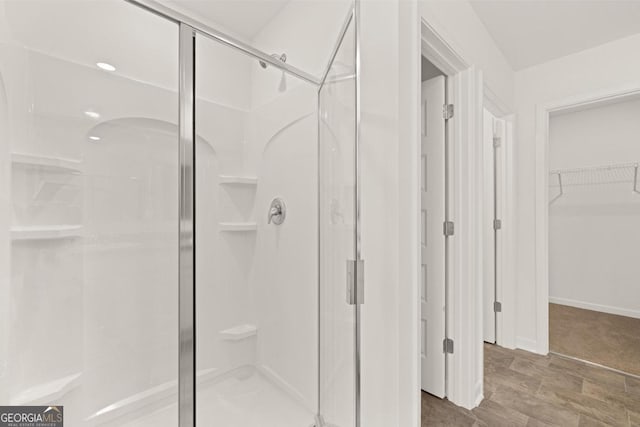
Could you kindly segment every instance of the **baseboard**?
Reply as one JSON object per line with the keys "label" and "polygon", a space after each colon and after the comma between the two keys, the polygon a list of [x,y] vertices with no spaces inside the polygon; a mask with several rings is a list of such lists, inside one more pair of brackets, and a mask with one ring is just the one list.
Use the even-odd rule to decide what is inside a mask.
{"label": "baseboard", "polygon": [[564,298],[554,297],[549,296],[549,302],[551,303],[568,306],[584,309],[601,312],[640,319],[640,311],[604,305],[581,301]]}
{"label": "baseboard", "polygon": [[484,398],[483,389],[484,383],[484,379],[482,379],[476,384],[475,389],[475,398],[474,407],[478,407],[483,400]]}
{"label": "baseboard", "polygon": [[538,353],[537,346],[537,341],[529,338],[521,337],[516,337],[516,348],[520,349],[534,353]]}

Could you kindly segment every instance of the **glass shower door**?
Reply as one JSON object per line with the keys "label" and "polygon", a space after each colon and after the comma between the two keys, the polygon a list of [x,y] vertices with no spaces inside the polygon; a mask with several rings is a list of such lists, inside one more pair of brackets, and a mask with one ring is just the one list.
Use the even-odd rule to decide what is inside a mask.
{"label": "glass shower door", "polygon": [[358,160],[358,94],[356,18],[355,11],[349,15],[323,82],[319,89],[319,231],[320,241],[319,290],[320,306],[319,329],[320,338],[319,347],[320,366],[319,387],[319,412],[322,425],[341,427],[360,426],[360,403],[359,305],[364,302],[363,288],[363,263],[360,259],[359,249]]}
{"label": "glass shower door", "polygon": [[196,416],[198,425],[233,427],[295,427],[312,425],[317,411],[317,320],[318,314],[317,267],[317,87],[225,43],[197,34],[196,39],[196,341]]}
{"label": "glass shower door", "polygon": [[177,126],[178,86],[178,25],[123,1],[97,2],[0,0],[0,300],[0,405],[51,405],[64,416],[65,425],[146,425],[177,426],[178,328],[178,145]]}

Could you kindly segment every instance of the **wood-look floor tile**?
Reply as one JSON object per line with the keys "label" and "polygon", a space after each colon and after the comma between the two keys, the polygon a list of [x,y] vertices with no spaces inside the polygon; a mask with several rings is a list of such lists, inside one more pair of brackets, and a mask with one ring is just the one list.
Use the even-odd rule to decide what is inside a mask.
{"label": "wood-look floor tile", "polygon": [[583,384],[582,394],[598,399],[611,405],[628,409],[640,408],[640,396],[629,392],[609,389],[602,385],[586,379]]}
{"label": "wood-look floor tile", "polygon": [[551,361],[551,356],[544,356],[519,349],[511,350],[516,358],[530,361],[540,366],[548,366]]}
{"label": "wood-look floor tile", "polygon": [[537,391],[541,384],[542,378],[528,375],[509,369],[502,369],[492,373],[489,382],[494,384],[494,390],[501,386],[505,386],[511,388],[527,393],[533,394]]}
{"label": "wood-look floor tile", "polygon": [[640,396],[640,379],[632,377],[627,376],[625,379],[626,384],[625,385],[625,390],[629,393]]}
{"label": "wood-look floor tile", "polygon": [[489,398],[485,398],[481,404],[476,408],[472,410],[473,414],[480,420],[484,422],[489,426],[527,426],[529,419],[529,417],[515,410],[503,406],[494,401]]}
{"label": "wood-look floor tile", "polygon": [[487,426],[475,418],[471,412],[457,406],[446,400],[442,400],[422,391],[422,427],[430,426],[455,426],[466,427]]}
{"label": "wood-look floor tile", "polygon": [[553,426],[562,426],[566,427],[578,425],[580,415],[555,403],[544,400],[532,394],[525,393],[518,390],[504,387],[497,390],[492,396],[492,400],[506,407],[513,409],[534,419]]}
{"label": "wood-look floor tile", "polygon": [[512,353],[511,355],[499,352],[491,351],[485,351],[485,370],[491,372],[500,369],[506,369],[514,361],[515,357]]}
{"label": "wood-look floor tile", "polygon": [[549,304],[549,343],[551,351],[579,358],[634,374],[640,376],[640,319],[555,304]]}
{"label": "wood-look floor tile", "polygon": [[528,360],[516,358],[509,369],[541,380],[543,385],[558,389],[566,389],[580,392],[582,388],[583,379],[576,375],[572,374],[560,369],[555,369],[549,366],[540,365]]}
{"label": "wood-look floor tile", "polygon": [[539,420],[537,420],[533,418],[529,418],[528,422],[526,426],[527,427],[551,427],[551,425],[543,422]]}
{"label": "wood-look floor tile", "polygon": [[607,386],[616,389],[623,391],[625,388],[625,376],[616,372],[570,359],[558,356],[552,355],[552,359],[549,366],[553,368],[558,368],[566,371],[571,374],[579,376]]}
{"label": "wood-look floor tile", "polygon": [[424,393],[422,397],[423,426],[445,426],[450,427],[489,426],[493,427],[514,426],[540,427],[559,426],[565,427],[630,426],[640,427],[640,380],[611,371],[559,356],[542,356],[518,350],[510,350],[491,345],[485,345],[485,367],[484,390],[485,398],[478,408],[471,411],[458,407],[449,402]]}
{"label": "wood-look floor tile", "polygon": [[542,385],[536,396],[548,402],[566,409],[572,412],[587,416],[609,425],[616,426],[627,426],[627,416],[625,407],[600,400],[584,394],[567,390],[555,390]]}
{"label": "wood-look floor tile", "polygon": [[608,427],[608,425],[590,417],[581,414],[579,423],[579,427]]}

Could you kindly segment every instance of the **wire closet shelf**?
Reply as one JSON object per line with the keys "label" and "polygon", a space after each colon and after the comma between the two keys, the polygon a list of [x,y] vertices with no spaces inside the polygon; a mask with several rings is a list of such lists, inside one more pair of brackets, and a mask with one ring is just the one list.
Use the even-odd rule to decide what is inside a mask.
{"label": "wire closet shelf", "polygon": [[624,163],[580,168],[551,170],[549,173],[549,186],[552,194],[556,194],[550,199],[549,204],[553,203],[565,194],[567,187],[578,186],[601,185],[611,184],[630,183],[634,194],[640,194],[638,187],[638,175],[639,163]]}

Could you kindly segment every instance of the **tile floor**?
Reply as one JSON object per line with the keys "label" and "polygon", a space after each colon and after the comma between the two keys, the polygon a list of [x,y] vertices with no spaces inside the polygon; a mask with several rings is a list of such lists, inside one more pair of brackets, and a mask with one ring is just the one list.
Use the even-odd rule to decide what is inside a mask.
{"label": "tile floor", "polygon": [[549,304],[549,337],[550,351],[592,362],[640,376],[640,319],[616,315],[555,304]]}
{"label": "tile floor", "polygon": [[541,356],[519,350],[509,350],[493,345],[485,344],[485,398],[480,406],[471,411],[458,407],[447,401],[438,399],[426,393],[422,392],[422,426],[555,426],[570,427],[613,426],[640,427],[640,379],[555,355]]}

